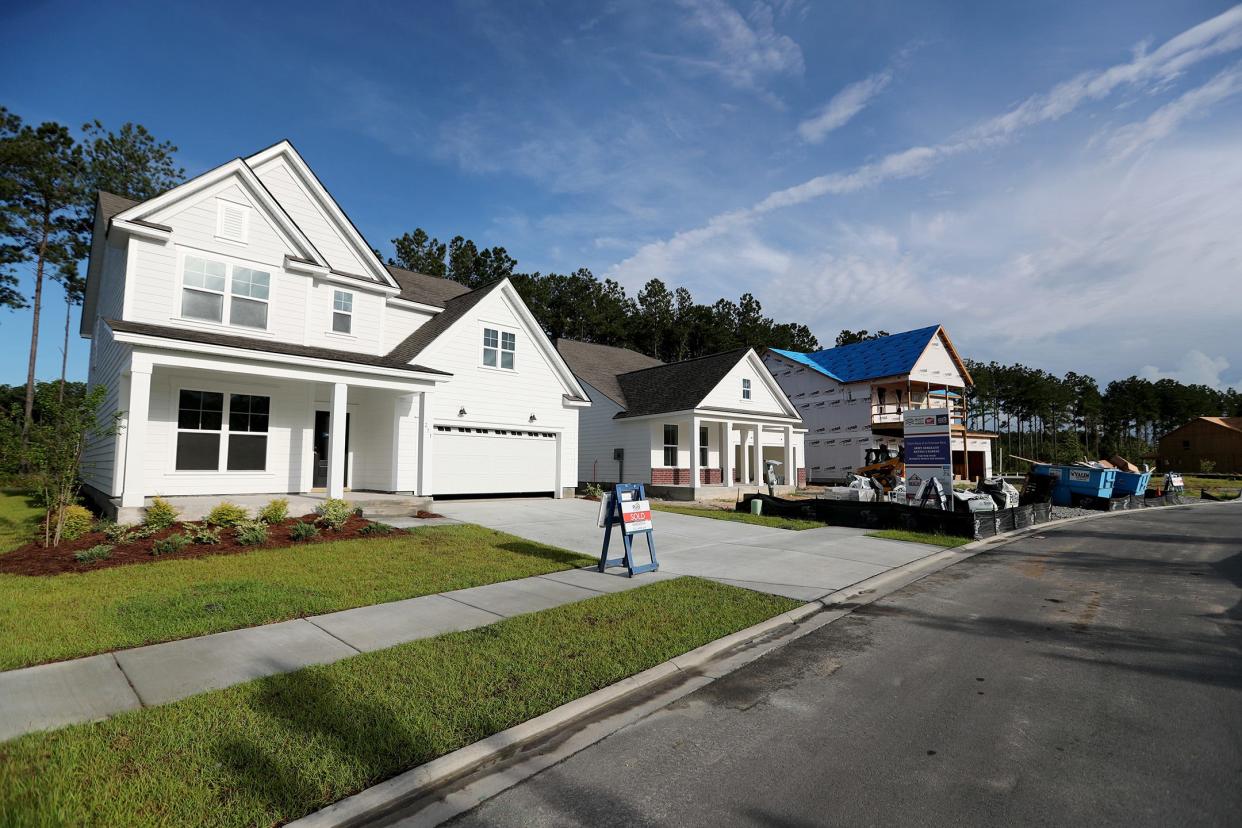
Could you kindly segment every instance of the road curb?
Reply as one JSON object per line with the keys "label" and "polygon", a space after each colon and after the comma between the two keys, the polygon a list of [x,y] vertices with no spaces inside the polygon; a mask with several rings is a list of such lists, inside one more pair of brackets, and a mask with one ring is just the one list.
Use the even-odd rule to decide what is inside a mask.
{"label": "road curb", "polygon": [[[1080,522],[1148,512],[1140,509],[1065,518],[1015,530],[934,553],[846,587],[777,616],[711,642],[498,733],[426,763],[290,823],[297,828],[342,828],[366,823],[423,800],[481,770],[508,759],[520,760],[521,755],[574,725],[608,720],[587,742],[572,746],[575,753],[649,714],[650,704],[638,706],[634,711],[609,711],[605,708],[629,697],[654,696],[661,706],[697,690],[755,660],[912,583],[972,557],[981,552],[1045,530]],[[447,805],[429,825],[473,807],[480,800],[464,797],[460,803]],[[501,788],[488,793],[488,797],[542,770],[545,763],[525,774],[507,773]],[[1158,509],[1192,508],[1238,502],[1230,501],[1162,507]]]}

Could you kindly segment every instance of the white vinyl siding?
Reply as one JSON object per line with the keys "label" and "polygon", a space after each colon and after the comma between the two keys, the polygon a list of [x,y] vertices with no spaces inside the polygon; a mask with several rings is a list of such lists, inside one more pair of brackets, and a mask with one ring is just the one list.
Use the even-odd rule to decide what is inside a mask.
{"label": "white vinyl siding", "polygon": [[[651,460],[651,446],[648,423],[613,419],[622,408],[591,385],[583,383],[593,405],[581,411],[579,422],[579,450],[578,483],[646,482],[650,480]],[[622,457],[619,462],[614,456],[617,449],[621,449]]]}

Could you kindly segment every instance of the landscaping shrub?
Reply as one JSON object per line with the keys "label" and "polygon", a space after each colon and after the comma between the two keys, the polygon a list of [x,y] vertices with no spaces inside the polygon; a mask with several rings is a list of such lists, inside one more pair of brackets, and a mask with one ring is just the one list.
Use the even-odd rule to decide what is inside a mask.
{"label": "landscaping shrub", "polygon": [[75,540],[91,530],[94,520],[93,516],[88,509],[79,505],[70,505],[64,509],[61,538],[70,541]]}
{"label": "landscaping shrub", "polygon": [[189,545],[190,539],[183,534],[178,533],[159,540],[155,541],[152,548],[152,555],[157,556],[179,552]]}
{"label": "landscaping shrub", "polygon": [[204,519],[207,524],[220,527],[235,526],[248,520],[249,516],[247,511],[244,507],[225,501],[213,508]]}
{"label": "landscaping shrub", "polygon": [[131,524],[106,523],[101,526],[101,530],[109,542],[113,544],[120,544],[127,543],[136,537],[136,527]]}
{"label": "landscaping shrub", "polygon": [[258,519],[269,525],[282,522],[287,519],[289,503],[288,499],[284,498],[275,498],[262,508],[258,514]]}
{"label": "landscaping shrub", "polygon": [[348,501],[337,498],[329,498],[316,508],[316,512],[319,516],[318,521],[329,528],[336,530],[341,528],[355,512],[353,504]]}
{"label": "landscaping shrub", "polygon": [[290,539],[296,541],[301,541],[310,539],[319,535],[319,529],[313,524],[299,521],[291,525],[289,535]]}
{"label": "landscaping shrub", "polygon": [[111,544],[98,544],[87,549],[78,551],[74,555],[75,560],[79,562],[88,562],[106,559],[110,557],[113,547]]}
{"label": "landscaping shrub", "polygon": [[184,527],[185,532],[191,542],[198,545],[212,545],[219,544],[221,539],[220,534],[220,530],[204,524],[186,524]]}
{"label": "landscaping shrub", "polygon": [[155,497],[146,509],[144,520],[144,526],[158,531],[170,527],[178,521],[180,511],[166,500],[160,497]]}
{"label": "landscaping shrub", "polygon": [[397,528],[387,524],[377,522],[373,522],[363,527],[359,532],[360,535],[388,535],[398,531]]}
{"label": "landscaping shrub", "polygon": [[240,522],[236,526],[236,539],[240,545],[257,545],[266,542],[268,538],[268,526],[260,520]]}

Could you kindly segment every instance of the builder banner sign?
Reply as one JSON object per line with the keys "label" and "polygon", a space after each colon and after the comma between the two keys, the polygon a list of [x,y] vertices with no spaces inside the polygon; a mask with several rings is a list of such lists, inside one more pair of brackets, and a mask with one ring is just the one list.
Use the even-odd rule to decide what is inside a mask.
{"label": "builder banner sign", "polygon": [[906,501],[912,504],[920,501],[923,489],[931,479],[939,479],[944,492],[951,492],[953,481],[950,421],[949,412],[943,409],[916,409],[903,412],[904,456],[906,468]]}

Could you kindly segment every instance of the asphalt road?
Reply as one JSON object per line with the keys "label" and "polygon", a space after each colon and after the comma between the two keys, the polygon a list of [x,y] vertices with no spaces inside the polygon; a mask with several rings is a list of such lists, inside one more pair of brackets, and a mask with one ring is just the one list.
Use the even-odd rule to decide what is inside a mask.
{"label": "asphalt road", "polygon": [[1242,506],[1163,510],[1086,522],[1019,540],[936,574],[766,656],[484,803],[453,821],[453,826],[814,825],[1239,825],[1242,813]]}

